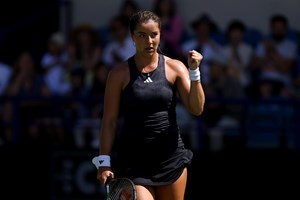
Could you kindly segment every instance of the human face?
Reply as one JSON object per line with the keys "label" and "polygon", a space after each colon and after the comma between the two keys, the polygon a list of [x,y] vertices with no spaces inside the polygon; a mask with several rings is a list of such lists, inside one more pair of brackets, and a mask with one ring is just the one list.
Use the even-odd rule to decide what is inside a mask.
{"label": "human face", "polygon": [[111,31],[113,37],[117,40],[121,42],[124,41],[124,40],[127,36],[128,35],[128,31],[127,27],[122,24],[122,22],[115,20],[117,21],[112,22],[110,27],[110,31]]}
{"label": "human face", "polygon": [[283,40],[286,34],[287,28],[285,24],[283,22],[279,21],[277,22],[273,22],[273,24],[271,26],[271,32],[274,39],[279,42]]}
{"label": "human face", "polygon": [[230,40],[233,45],[238,45],[241,41],[242,43],[242,40],[244,36],[244,32],[240,30],[236,29],[235,29],[231,31],[229,36],[230,38]]}
{"label": "human face", "polygon": [[160,42],[160,30],[158,24],[152,20],[142,23],[138,24],[132,36],[134,44],[135,42],[136,48],[137,53],[145,53],[151,54],[156,53]]}

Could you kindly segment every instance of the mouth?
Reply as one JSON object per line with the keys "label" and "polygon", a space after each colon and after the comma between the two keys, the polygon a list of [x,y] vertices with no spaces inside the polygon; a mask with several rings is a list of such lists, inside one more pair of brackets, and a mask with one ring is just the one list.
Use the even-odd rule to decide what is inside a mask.
{"label": "mouth", "polygon": [[154,48],[152,47],[148,47],[144,49],[147,51],[152,52],[154,51]]}

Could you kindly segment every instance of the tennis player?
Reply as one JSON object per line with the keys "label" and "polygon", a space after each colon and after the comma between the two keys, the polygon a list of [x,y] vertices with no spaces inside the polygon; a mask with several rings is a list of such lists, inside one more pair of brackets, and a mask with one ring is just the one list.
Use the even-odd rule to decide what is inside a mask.
{"label": "tennis player", "polygon": [[[180,61],[161,54],[159,50],[161,21],[157,15],[149,11],[139,11],[130,18],[130,30],[133,42],[136,48],[136,53],[121,64],[110,70],[108,77],[104,100],[104,110],[100,135],[99,156],[95,156],[99,163],[96,167],[98,168],[97,178],[104,185],[108,176],[130,178],[135,183],[138,200],[184,200],[187,180],[187,167],[191,162],[193,155],[192,151],[185,147],[180,135],[180,130],[177,124],[175,110],[177,97],[180,97],[187,110],[195,116],[199,116],[203,111],[205,96],[200,80],[200,72],[199,67],[203,57],[198,51],[191,50],[187,56],[188,68]],[[123,118],[120,134],[116,134],[119,116]],[[112,150],[116,151],[116,156],[111,156]],[[118,141],[115,149],[113,148],[116,141]]]}

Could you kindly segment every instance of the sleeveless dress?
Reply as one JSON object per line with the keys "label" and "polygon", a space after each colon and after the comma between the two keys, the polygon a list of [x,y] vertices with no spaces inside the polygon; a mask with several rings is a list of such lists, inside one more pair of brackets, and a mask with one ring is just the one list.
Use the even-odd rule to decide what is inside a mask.
{"label": "sleeveless dress", "polygon": [[116,168],[115,172],[116,176],[127,177],[131,179],[137,184],[152,186],[156,186],[169,184],[177,180],[186,166],[190,164],[193,154],[191,150],[185,148],[184,144],[180,135],[180,130],[177,124],[175,108],[177,99],[176,92],[176,87],[168,82],[166,78],[164,56],[160,54],[157,68],[149,74],[143,74],[137,68],[133,57],[129,58],[128,62],[130,70],[130,81],[122,93],[121,106],[122,128],[119,134],[116,151]]}

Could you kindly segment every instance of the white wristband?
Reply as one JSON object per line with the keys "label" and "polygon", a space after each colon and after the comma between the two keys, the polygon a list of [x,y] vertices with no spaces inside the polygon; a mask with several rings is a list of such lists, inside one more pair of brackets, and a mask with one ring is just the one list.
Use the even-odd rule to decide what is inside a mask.
{"label": "white wristband", "polygon": [[92,162],[98,170],[99,167],[111,167],[110,158],[110,156],[108,155],[100,155],[98,156],[97,156],[92,159]]}
{"label": "white wristband", "polygon": [[200,80],[200,72],[199,68],[197,68],[193,70],[189,68],[188,70],[189,72],[189,76],[191,81],[196,81]]}

